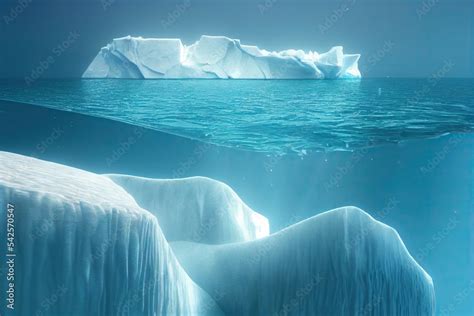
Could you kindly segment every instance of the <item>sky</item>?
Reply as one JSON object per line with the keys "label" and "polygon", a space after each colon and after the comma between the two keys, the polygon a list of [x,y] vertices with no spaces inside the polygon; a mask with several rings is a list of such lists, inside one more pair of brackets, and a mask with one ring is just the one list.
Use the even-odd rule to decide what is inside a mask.
{"label": "sky", "polygon": [[181,38],[185,44],[194,43],[202,34],[221,35],[240,39],[242,43],[255,45],[268,50],[277,50],[293,48],[323,52],[336,45],[343,45],[346,53],[361,53],[360,67],[363,77],[427,77],[440,75],[448,77],[474,77],[474,0],[346,0],[342,1],[318,0],[165,0],[0,0],[0,78],[25,78],[35,76],[43,78],[69,78],[80,77],[99,50],[114,38],[128,35],[147,37],[166,37]]}

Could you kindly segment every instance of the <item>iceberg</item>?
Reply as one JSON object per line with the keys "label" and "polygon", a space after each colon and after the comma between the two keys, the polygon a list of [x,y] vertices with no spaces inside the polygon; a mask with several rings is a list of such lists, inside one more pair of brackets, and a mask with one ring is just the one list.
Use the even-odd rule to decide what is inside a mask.
{"label": "iceberg", "polygon": [[[2,227],[7,227],[6,205],[14,220],[10,226],[14,232],[14,248],[8,254],[13,255],[14,265],[6,267],[2,261],[2,271],[8,270],[14,277],[11,298],[14,303],[15,315],[221,315],[221,311],[213,299],[190,279],[176,259],[160,228],[156,217],[140,207],[126,191],[106,177],[62,165],[0,151],[0,195]],[[7,240],[3,229],[2,240]],[[6,312],[3,303],[0,311]]]}
{"label": "iceberg", "polygon": [[180,39],[125,37],[115,39],[108,45],[102,48],[83,74],[82,78],[132,78],[137,79],[176,78],[208,78],[231,79],[317,79],[360,78],[361,74],[358,67],[359,54],[344,54],[342,46],[337,46],[322,54],[312,51],[306,52],[302,50],[289,49],[282,51],[269,51],[250,45],[244,45],[237,39],[233,39],[223,36],[211,36],[203,35],[197,42],[188,46],[183,44]]}
{"label": "iceberg", "polygon": [[397,232],[392,228],[375,220],[365,212],[355,207],[342,207],[312,217],[265,238],[249,242],[220,245],[210,245],[187,242],[175,242],[171,245],[180,262],[194,281],[205,290],[223,294],[219,304],[225,315],[435,315],[435,298],[432,279],[416,262],[408,252]]}
{"label": "iceberg", "polygon": [[[17,315],[334,315],[434,315],[434,282],[409,253],[397,232],[356,207],[343,207],[320,214],[269,235],[268,220],[245,204],[233,189],[224,183],[204,177],[177,179],[151,179],[125,175],[100,175],[67,166],[6,152],[0,152],[0,203],[8,206],[0,211],[2,226],[7,227],[7,222],[14,227],[14,247],[6,252],[14,255],[14,295]],[[10,270],[2,262],[1,271]],[[12,212],[14,220],[7,220]]]}

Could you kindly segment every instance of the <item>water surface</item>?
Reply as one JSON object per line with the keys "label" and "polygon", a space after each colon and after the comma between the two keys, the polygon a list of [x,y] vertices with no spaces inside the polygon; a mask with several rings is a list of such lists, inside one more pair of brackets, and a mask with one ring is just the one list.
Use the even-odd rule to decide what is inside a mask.
{"label": "water surface", "polygon": [[474,79],[373,79],[351,80],[143,80],[94,80],[41,80],[28,87],[23,81],[0,81],[0,99],[31,103],[39,105],[112,119],[176,134],[220,145],[262,152],[277,153],[317,151],[350,150],[371,145],[398,142],[408,139],[433,137],[448,133],[472,131],[474,127]]}

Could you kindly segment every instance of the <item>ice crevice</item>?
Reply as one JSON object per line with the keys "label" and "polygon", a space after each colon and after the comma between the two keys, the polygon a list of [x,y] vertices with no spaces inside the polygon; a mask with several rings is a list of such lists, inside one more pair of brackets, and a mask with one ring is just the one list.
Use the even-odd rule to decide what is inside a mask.
{"label": "ice crevice", "polygon": [[[67,166],[6,152],[0,152],[0,203],[13,205],[17,225],[15,250],[18,260],[16,286],[17,315],[32,315],[44,309],[44,302],[55,295],[60,298],[48,308],[47,315],[434,315],[434,287],[431,278],[413,258],[394,229],[376,220],[362,210],[352,206],[339,208],[314,216],[270,235],[268,219],[250,208],[231,187],[222,182],[203,177],[176,179],[152,179],[118,174],[100,175]],[[6,210],[1,208],[2,225],[6,226]]]}

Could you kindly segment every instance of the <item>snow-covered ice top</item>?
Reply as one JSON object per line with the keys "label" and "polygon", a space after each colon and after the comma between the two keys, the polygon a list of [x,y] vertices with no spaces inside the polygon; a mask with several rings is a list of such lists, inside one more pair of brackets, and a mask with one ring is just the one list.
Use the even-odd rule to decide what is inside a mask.
{"label": "snow-covered ice top", "polygon": [[168,241],[190,241],[213,244],[218,244],[252,240],[269,235],[269,224],[267,218],[249,208],[229,186],[221,182],[205,177],[194,177],[179,179],[153,179],[122,175],[109,175],[108,177],[121,186],[132,195],[139,205],[151,212],[157,217],[164,234]]}
{"label": "snow-covered ice top", "polygon": [[[217,315],[221,313],[213,299],[190,279],[176,259],[159,226],[156,217],[138,206],[134,199],[123,189],[107,177],[62,165],[0,151],[0,201],[2,205],[12,205],[15,223],[15,252],[18,259],[15,274],[15,314],[20,315]],[[6,228],[6,209],[2,206],[0,223]],[[4,272],[8,268],[2,263],[0,267]]]}
{"label": "snow-covered ice top", "polygon": [[278,52],[261,49],[255,46],[241,44],[239,40],[221,36],[212,36],[202,35],[200,40],[189,46],[183,44],[180,39],[150,38],[133,37],[129,36],[115,39],[109,44],[101,49],[84,73],[82,78],[210,78],[233,79],[315,79],[358,78],[362,77],[358,68],[359,54],[343,54],[343,46],[337,46],[322,54],[312,51],[306,52],[302,50],[290,49]]}

